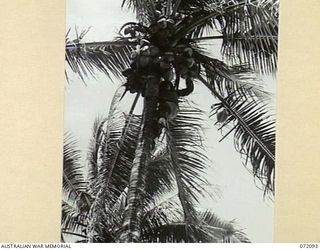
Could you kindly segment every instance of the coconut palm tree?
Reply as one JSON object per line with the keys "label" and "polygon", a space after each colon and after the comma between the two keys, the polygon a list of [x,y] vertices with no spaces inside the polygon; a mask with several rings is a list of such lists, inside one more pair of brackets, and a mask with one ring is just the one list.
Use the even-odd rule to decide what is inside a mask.
{"label": "coconut palm tree", "polygon": [[[251,163],[253,175],[262,183],[266,194],[274,194],[275,131],[274,120],[268,108],[269,95],[264,91],[255,74],[258,70],[262,74],[272,74],[276,72],[278,23],[278,0],[137,0],[124,0],[122,6],[126,6],[136,12],[137,21],[124,24],[120,29],[118,37],[113,41],[105,41],[89,43],[82,43],[85,31],[72,41],[67,37],[66,52],[66,59],[72,71],[79,74],[83,79],[88,72],[94,75],[97,69],[110,77],[115,76],[123,82],[127,93],[136,94],[135,104],[140,95],[144,100],[141,124],[133,149],[133,167],[122,173],[130,174],[126,203],[119,242],[135,242],[141,240],[142,228],[143,210],[147,185],[147,175],[154,152],[158,150],[158,140],[165,140],[166,149],[177,184],[178,194],[183,210],[186,233],[191,235],[190,225],[196,224],[198,218],[194,209],[196,198],[191,195],[188,189],[198,187],[186,182],[183,177],[186,172],[199,168],[199,162],[180,153],[179,149],[196,145],[190,144],[180,146],[177,142],[191,136],[192,130],[188,129],[190,124],[182,122],[179,128],[175,125],[181,111],[181,99],[193,93],[195,82],[201,83],[208,88],[218,102],[212,107],[221,128],[231,128],[227,135],[233,132],[236,148],[245,158],[245,163]],[[89,216],[98,215],[96,221],[92,220],[89,229],[92,241],[95,230],[103,217],[98,214],[104,206],[106,192],[113,188],[110,176],[117,168],[114,162],[107,174],[103,171],[98,175],[104,184],[96,193],[95,204],[90,208]],[[222,40],[221,51],[224,61],[210,51],[210,47],[203,44],[218,39]],[[131,126],[125,125],[125,136]],[[180,128],[185,128],[182,136]],[[119,180],[124,177],[119,172]],[[186,163],[190,168],[184,169]]]}
{"label": "coconut palm tree", "polygon": [[[116,242],[122,233],[122,221],[127,203],[128,188],[130,177],[128,173],[133,166],[134,155],[142,117],[124,114],[116,109],[117,103],[116,99],[110,111],[109,119],[97,119],[94,125],[88,156],[88,167],[82,166],[80,158],[80,153],[75,142],[70,135],[65,135],[64,154],[62,215],[62,228],[61,235],[63,241],[90,242]],[[145,194],[143,199],[140,242],[250,242],[245,234],[236,228],[233,222],[226,222],[220,219],[211,211],[193,210],[197,219],[197,224],[187,224],[183,215],[183,210],[176,193],[174,171],[171,165],[170,155],[166,147],[159,147],[158,151],[153,154],[149,163],[146,178]],[[184,107],[180,114],[186,116],[177,118],[178,123],[187,121],[195,132],[185,140],[181,141],[182,137],[176,142],[179,145],[199,140],[200,133],[197,121],[192,121],[188,115],[193,112],[200,116],[200,111],[190,107]],[[196,189],[206,180],[198,174],[205,161],[200,159],[200,155],[192,155],[194,160],[199,156],[200,168],[194,170],[195,180],[190,178],[186,172],[180,171],[187,176],[182,177],[180,181],[188,181],[194,185],[200,185]],[[109,188],[106,192],[103,203],[96,197],[108,177]],[[98,214],[92,215],[91,209],[99,206]],[[184,147],[180,147],[176,153],[186,153]],[[123,126],[128,126],[127,136],[124,136]],[[93,220],[97,226],[92,231],[91,227]],[[182,133],[181,128],[176,128],[176,133]],[[195,196],[197,191],[188,189]],[[117,167],[111,166],[117,161]],[[186,231],[192,231],[191,235]]]}

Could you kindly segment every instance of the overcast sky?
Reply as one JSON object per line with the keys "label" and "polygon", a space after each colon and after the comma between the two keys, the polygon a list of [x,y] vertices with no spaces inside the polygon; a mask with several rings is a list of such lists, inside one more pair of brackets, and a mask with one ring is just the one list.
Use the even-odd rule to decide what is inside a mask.
{"label": "overcast sky", "polygon": [[[213,166],[208,171],[208,179],[211,184],[218,185],[221,191],[220,197],[214,200],[206,198],[201,201],[200,207],[213,210],[222,219],[231,220],[236,218],[236,223],[244,230],[253,242],[273,242],[273,202],[263,199],[263,192],[256,187],[252,177],[243,165],[240,156],[234,149],[232,136],[219,143],[222,135],[213,124],[215,122],[207,122],[205,132],[207,143],[207,152]],[[98,74],[97,79],[89,78],[84,85],[79,78],[74,75],[70,74],[71,78],[65,89],[65,130],[71,132],[78,141],[81,148],[84,152],[87,148],[94,119],[99,115],[106,116],[113,95],[120,83],[111,81],[104,75]],[[116,31],[126,22],[134,20],[134,15],[125,9],[120,9],[121,1],[107,0],[67,0],[67,28],[72,28],[76,26],[81,30],[91,26],[91,30],[86,37],[86,41],[100,41],[113,39]],[[197,85],[191,98],[204,110],[209,111],[213,101],[212,95],[200,85]],[[266,79],[266,90],[275,91],[275,81],[269,77]]]}

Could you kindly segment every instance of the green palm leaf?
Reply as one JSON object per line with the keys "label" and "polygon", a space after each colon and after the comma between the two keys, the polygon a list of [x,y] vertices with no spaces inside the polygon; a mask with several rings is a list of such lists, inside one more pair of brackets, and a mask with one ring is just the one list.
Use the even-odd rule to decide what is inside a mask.
{"label": "green palm leaf", "polygon": [[80,212],[78,208],[75,206],[70,205],[67,201],[62,201],[62,206],[61,223],[61,227],[62,233],[67,234],[66,232],[81,233],[86,226],[86,215]]}
{"label": "green palm leaf", "polygon": [[232,125],[232,130],[234,130],[234,138],[236,149],[244,156],[246,165],[250,161],[253,175],[260,180],[264,187],[265,195],[269,192],[274,193],[275,165],[275,120],[274,115],[270,114],[269,110],[266,104],[252,100],[248,100],[240,98],[235,100],[233,97],[223,98],[219,95],[218,97],[222,103],[212,106],[216,112],[224,108],[228,111],[230,115],[223,125],[224,127],[228,124]]}
{"label": "green palm leaf", "polygon": [[71,138],[73,137],[69,134],[65,134],[65,139],[63,147],[64,156],[63,159],[63,191],[67,198],[68,199],[75,199],[79,196],[82,191],[85,191],[87,183],[84,178],[84,173],[81,164],[80,165],[81,153],[77,146],[76,141]]}
{"label": "green palm leaf", "polygon": [[215,214],[211,211],[210,210],[207,210],[199,212],[199,218],[202,224],[201,225],[202,228],[206,228],[207,233],[209,236],[209,242],[229,242],[231,241],[236,242],[249,243],[250,241],[244,233],[240,230],[235,228],[234,222],[232,221],[226,221],[222,220]]}
{"label": "green palm leaf", "polygon": [[131,50],[132,43],[123,38],[119,38],[113,41],[97,42],[84,43],[82,40],[86,33],[82,33],[79,37],[73,40],[66,38],[66,61],[68,65],[72,71],[80,76],[82,80],[89,74],[94,76],[95,70],[102,72],[111,78],[111,75],[121,79],[122,77],[121,72],[125,69],[129,67],[130,61],[129,57]]}
{"label": "green palm leaf", "polygon": [[[101,159],[101,163],[98,166],[97,178],[95,180],[95,200],[90,212],[90,218],[91,216],[89,231],[91,231],[90,239],[93,240],[95,230],[102,220],[106,204],[110,206],[116,201],[128,185],[134,154],[137,144],[141,121],[141,118],[137,116],[126,116],[118,107],[124,89],[120,88],[117,92],[112,102],[108,118],[104,128],[104,135],[101,141],[99,158]],[[103,124],[98,126],[102,128]]]}
{"label": "green palm leaf", "polygon": [[[263,73],[275,72],[277,65],[278,35],[278,0],[257,0],[253,1],[241,0],[226,0],[224,1],[213,1],[205,6],[196,8],[188,14],[192,19],[181,24],[181,27],[177,34],[177,41],[185,36],[192,38],[196,41],[214,39],[222,39],[222,47],[221,52],[232,64],[249,64],[255,69],[259,70]],[[204,37],[206,30],[214,34],[214,36]],[[215,34],[222,34],[220,36]]]}
{"label": "green palm leaf", "polygon": [[[120,87],[117,91],[111,105],[108,117],[107,119],[97,119],[93,128],[93,135],[89,152],[89,179],[93,182],[96,187],[106,186],[110,185],[110,188],[116,192],[114,198],[116,199],[127,185],[130,171],[130,167],[132,164],[138,133],[140,128],[141,118],[132,114],[126,115],[119,107],[121,97],[124,91],[124,87]],[[97,192],[93,192],[94,197]]]}
{"label": "green palm leaf", "polygon": [[90,186],[89,189],[94,195],[97,191],[96,189],[97,187],[96,180],[98,179],[100,152],[103,141],[104,135],[104,130],[103,125],[105,124],[106,120],[107,119],[101,119],[103,118],[99,117],[95,119],[94,124],[92,130],[92,137],[90,141],[87,158],[88,160],[88,171],[87,178]]}
{"label": "green palm leaf", "polygon": [[188,226],[192,230],[194,238],[192,238],[188,235],[186,223],[178,219],[179,212],[176,208],[168,212],[178,214],[174,219],[167,216],[168,210],[162,210],[158,207],[157,213],[152,213],[152,217],[148,217],[148,223],[144,223],[142,238],[142,242],[167,243],[177,243],[181,242],[200,243],[212,243],[233,242],[240,243],[238,242],[246,243],[251,242],[241,230],[236,229],[233,222],[224,221],[220,219],[213,213],[209,210],[197,213],[199,224],[192,224]]}
{"label": "green palm leaf", "polygon": [[226,11],[219,19],[219,25],[221,28],[221,33],[223,37],[222,52],[231,62],[249,62],[254,68],[259,69],[264,73],[272,72],[276,70],[277,64],[278,36],[278,10],[279,0],[260,0],[248,2],[239,8],[239,3],[244,1],[239,0],[237,1],[227,1],[227,4],[233,3],[234,7],[233,11]]}
{"label": "green palm leaf", "polygon": [[263,85],[251,75],[246,73],[246,69],[242,69],[234,66],[230,67],[219,61],[198,53],[198,57],[204,67],[207,80],[200,76],[199,78],[221,103],[213,106],[215,114],[219,113],[223,108],[229,113],[229,119],[222,124],[221,128],[228,124],[232,124],[230,131],[225,136],[225,137],[234,131],[236,149],[246,158],[245,163],[248,163],[248,158],[253,167],[252,172],[262,183],[265,188],[265,194],[269,192],[274,193],[274,179],[275,157],[275,120],[270,112],[270,109],[267,104],[270,99],[270,95],[263,90]]}
{"label": "green palm leaf", "polygon": [[179,196],[184,214],[184,219],[187,225],[197,221],[196,212],[194,208],[195,205],[198,201],[198,195],[204,193],[204,187],[207,183],[203,176],[203,174],[208,165],[207,158],[203,152],[201,129],[201,125],[202,121],[201,116],[202,112],[199,110],[186,105],[181,105],[179,114],[172,125],[171,123],[166,131],[167,141],[167,146],[171,160],[171,166],[176,180]]}
{"label": "green palm leaf", "polygon": [[174,185],[174,178],[173,173],[171,167],[171,163],[170,156],[166,150],[164,151],[152,156],[150,163],[147,168],[147,172],[146,179],[148,180],[145,191],[148,199],[152,199],[159,196],[167,193],[173,190],[175,186]]}
{"label": "green palm leaf", "polygon": [[222,96],[226,96],[230,95],[237,96],[242,96],[246,98],[255,98],[260,100],[269,101],[270,99],[270,94],[264,90],[264,86],[262,81],[258,79],[252,70],[246,65],[238,65],[230,66],[223,62],[217,59],[205,55],[203,51],[197,51],[196,49],[195,56],[197,62],[201,64],[204,69],[204,73],[209,80],[208,82],[212,88],[216,91]]}

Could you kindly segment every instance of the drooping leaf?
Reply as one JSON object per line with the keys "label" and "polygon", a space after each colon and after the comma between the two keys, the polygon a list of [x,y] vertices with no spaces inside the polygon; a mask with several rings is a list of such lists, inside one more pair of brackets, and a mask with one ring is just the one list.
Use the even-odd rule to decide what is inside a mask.
{"label": "drooping leaf", "polygon": [[147,168],[147,174],[146,178],[148,181],[146,184],[146,194],[148,195],[147,199],[152,198],[172,191],[175,186],[174,183],[175,183],[171,167],[171,163],[170,156],[167,150],[164,149],[158,153],[152,156],[150,163]]}
{"label": "drooping leaf", "polygon": [[82,36],[73,40],[68,39],[66,42],[66,61],[71,70],[75,73],[79,75],[82,79],[89,74],[93,76],[95,75],[95,70],[102,72],[108,76],[112,81],[112,75],[119,79],[123,77],[121,73],[124,69],[128,68],[130,63],[130,59],[129,57],[132,50],[133,44],[129,42],[124,38],[119,38],[113,41],[98,42],[94,42],[86,43],[82,42],[83,36]]}
{"label": "drooping leaf", "polygon": [[77,208],[77,207],[71,205],[65,201],[62,201],[61,227],[62,233],[66,232],[71,232],[81,234],[79,233],[83,234],[83,230],[85,230],[86,226],[86,215],[80,212]]}
{"label": "drooping leaf", "polygon": [[100,160],[100,152],[102,147],[104,135],[104,129],[103,127],[106,121],[106,120],[100,117],[98,117],[97,119],[96,117],[92,130],[92,137],[90,141],[87,158],[88,158],[88,173],[87,177],[90,187],[89,185],[89,189],[94,195],[97,191],[96,190],[97,187],[96,182],[98,180],[98,176]]}
{"label": "drooping leaf", "polygon": [[96,197],[90,212],[90,225],[89,230],[91,233],[90,239],[93,240],[94,234],[103,217],[107,220],[111,218],[108,213],[113,211],[105,210],[106,205],[110,207],[119,197],[128,185],[135,151],[137,144],[141,121],[141,117],[133,115],[127,116],[118,108],[124,88],[120,88],[117,92],[112,102],[107,121],[104,128],[104,138],[103,136],[99,157],[102,161],[98,165],[98,177],[95,183],[97,192],[95,196]]}
{"label": "drooping leaf", "polygon": [[[240,230],[236,229],[233,222],[223,221],[210,211],[197,211],[197,215],[199,220],[199,224],[191,224],[187,225],[185,222],[173,219],[167,216],[168,211],[160,209],[154,213],[152,219],[150,218],[149,226],[144,228],[142,236],[143,242],[166,243],[187,243],[185,242],[194,243],[232,243],[230,242],[239,243],[249,243],[250,241],[244,233]],[[193,238],[189,236],[186,228],[190,227],[193,233]],[[171,212],[178,213],[177,209],[173,209]]]}
{"label": "drooping leaf", "polygon": [[214,110],[218,110],[222,107],[229,111],[230,115],[223,126],[230,124],[234,131],[234,141],[236,150],[242,154],[245,160],[245,164],[248,166],[252,166],[251,172],[263,185],[265,194],[269,193],[274,194],[275,164],[275,118],[273,114],[271,114],[266,104],[253,100],[226,98],[221,100],[221,103],[213,106]]}
{"label": "drooping leaf", "polygon": [[246,235],[245,233],[235,227],[235,225],[233,221],[225,221],[220,219],[216,214],[209,210],[204,210],[206,211],[201,211],[198,213],[199,219],[200,217],[201,224],[200,228],[204,228],[208,238],[209,235],[208,241],[211,242],[216,242],[220,243],[224,242],[225,243],[229,242],[240,243],[238,242],[245,243],[250,243],[250,241]]}
{"label": "drooping leaf", "polygon": [[[198,201],[198,195],[203,194],[205,185],[207,184],[203,174],[208,165],[207,158],[203,151],[201,128],[201,114],[202,114],[201,110],[191,107],[186,104],[180,105],[180,112],[172,124],[171,123],[166,131],[168,149],[171,160],[171,166],[176,180],[179,196],[179,197],[184,214],[184,220],[187,226],[197,221],[197,218],[195,209],[195,205]],[[192,235],[192,228],[187,229],[191,238]]]}
{"label": "drooping leaf", "polygon": [[[275,73],[277,66],[278,34],[279,0],[256,0],[252,1],[242,0],[214,0],[198,8],[191,9],[185,22],[181,23],[179,30],[176,36],[178,40],[184,37],[192,38],[195,41],[215,39],[222,39],[222,46],[221,51],[228,61],[234,64],[248,64],[255,69],[263,73]],[[204,36],[208,34],[213,34],[213,36]]]}
{"label": "drooping leaf", "polygon": [[63,153],[63,191],[66,196],[71,199],[76,199],[82,191],[85,191],[87,183],[84,178],[84,174],[82,165],[80,164],[81,154],[80,150],[77,147],[76,141],[72,137],[70,134],[65,134],[64,138]]}
{"label": "drooping leaf", "polygon": [[[222,53],[224,55],[232,62],[239,63],[240,62],[250,63],[254,68],[259,70],[263,73],[275,72],[277,65],[278,37],[279,0],[267,0],[245,1],[241,0],[233,1],[227,1],[229,5],[233,6],[232,11],[225,11],[218,20],[221,28],[221,32],[223,36]],[[238,6],[242,4],[240,8]]]}
{"label": "drooping leaf", "polygon": [[208,80],[207,82],[214,89],[223,97],[228,96],[232,96],[236,97],[241,96],[247,98],[254,98],[265,101],[270,101],[270,94],[264,90],[264,84],[254,73],[247,65],[238,65],[230,66],[219,60],[208,56],[200,52],[195,51],[195,56],[198,61],[204,69],[204,73]]}

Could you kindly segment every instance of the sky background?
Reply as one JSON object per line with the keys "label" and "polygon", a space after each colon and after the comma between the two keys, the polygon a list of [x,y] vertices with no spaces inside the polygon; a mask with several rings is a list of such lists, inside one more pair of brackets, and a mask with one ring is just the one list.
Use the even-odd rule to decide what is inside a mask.
{"label": "sky background", "polygon": [[[207,178],[209,182],[220,189],[220,194],[213,199],[203,198],[199,207],[212,210],[222,219],[229,220],[235,219],[237,225],[248,235],[252,242],[273,242],[273,202],[263,198],[263,192],[256,187],[252,176],[243,165],[240,156],[234,149],[232,134],[219,144],[219,141],[223,135],[214,125],[214,119],[204,123],[205,130],[207,153],[212,163],[212,167],[208,169]],[[96,80],[91,77],[87,79],[85,84],[75,75],[69,72],[69,83],[66,83],[65,92],[65,131],[71,132],[78,142],[83,154],[83,161],[85,159],[94,120],[98,116],[105,117],[108,113],[111,101],[116,90],[122,84],[116,81],[112,81],[102,74],[97,74]],[[67,29],[77,27],[79,31],[91,27],[84,41],[99,41],[112,40],[119,28],[126,22],[134,20],[134,15],[127,10],[120,7],[122,1],[106,0],[67,0]],[[192,98],[202,109],[209,112],[211,106],[214,102],[213,96],[202,85],[196,85]],[[275,89],[275,80],[271,77],[263,77],[266,89],[274,93]],[[219,43],[215,42],[213,50],[219,58]],[[125,103],[130,103],[130,97],[126,97]],[[70,33],[70,38],[74,38],[74,32]]]}

